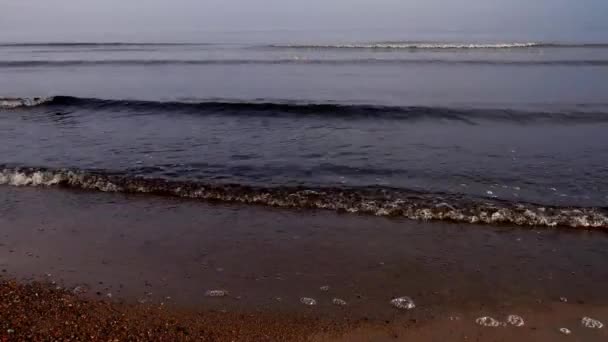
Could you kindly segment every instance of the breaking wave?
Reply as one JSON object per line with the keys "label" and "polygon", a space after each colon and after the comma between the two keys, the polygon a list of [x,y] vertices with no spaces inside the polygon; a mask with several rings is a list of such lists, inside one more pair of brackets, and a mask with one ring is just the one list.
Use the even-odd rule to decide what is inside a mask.
{"label": "breaking wave", "polygon": [[416,220],[443,220],[455,222],[486,224],[513,224],[523,226],[566,227],[608,229],[608,212],[603,208],[549,207],[526,203],[516,203],[493,200],[466,198],[453,195],[415,193],[397,189],[385,188],[343,188],[257,187],[229,184],[207,184],[199,182],[184,182],[136,177],[115,173],[100,171],[70,170],[39,168],[4,168],[0,173],[0,184],[18,186],[62,187],[86,190],[119,193],[149,194],[210,201],[260,205],[283,208],[302,209],[322,209],[340,212],[392,217],[403,217]]}
{"label": "breaking wave", "polygon": [[77,60],[10,60],[0,61],[0,67],[5,68],[63,67],[90,66],[152,66],[175,65],[458,65],[531,66],[608,66],[608,60],[600,59],[544,60],[510,60],[488,59],[405,59],[373,58],[331,59],[289,58],[287,59],[221,59],[190,60],[180,59],[135,59]]}
{"label": "breaking wave", "polygon": [[591,123],[608,122],[608,113],[600,111],[589,111],[587,107],[581,110],[553,111],[532,111],[508,109],[486,109],[410,106],[386,106],[359,104],[313,103],[287,101],[281,102],[245,102],[213,101],[194,102],[156,101],[85,98],[66,96],[15,98],[0,98],[0,110],[16,110],[23,108],[42,107],[57,111],[83,109],[101,111],[110,109],[128,111],[132,113],[177,113],[207,115],[239,115],[268,117],[297,116],[302,115],[329,118],[377,118],[401,120],[418,120],[429,119],[458,121],[470,124],[476,124],[481,121],[496,121],[520,123],[545,122],[554,123]]}
{"label": "breaking wave", "polygon": [[[608,43],[571,43],[549,42],[533,42],[529,41],[517,42],[439,42],[407,41],[381,41],[377,42],[347,43],[325,44],[277,44],[263,45],[262,47],[281,48],[330,49],[432,49],[436,50],[447,49],[514,49],[537,48],[608,48]],[[129,47],[129,46],[142,47],[200,46],[221,45],[221,43],[189,42],[179,42],[175,43],[169,42],[15,42],[11,43],[0,43],[0,47],[13,47],[36,48],[40,47],[57,48],[82,48]]]}
{"label": "breaking wave", "polygon": [[268,45],[272,48],[309,49],[420,49],[439,50],[462,49],[511,49],[534,48],[608,48],[608,43],[569,44],[563,43],[520,42],[496,43],[450,43],[428,42],[380,42],[376,43],[363,43],[341,44],[280,44]]}
{"label": "breaking wave", "polygon": [[22,107],[32,107],[41,105],[47,103],[51,102],[55,99],[52,97],[33,97],[31,98],[0,98],[0,109],[4,108],[5,109],[17,108]]}

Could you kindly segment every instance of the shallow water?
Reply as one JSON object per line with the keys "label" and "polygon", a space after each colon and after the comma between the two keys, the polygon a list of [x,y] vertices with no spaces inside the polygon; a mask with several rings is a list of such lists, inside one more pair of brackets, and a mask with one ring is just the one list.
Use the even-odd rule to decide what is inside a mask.
{"label": "shallow water", "polygon": [[[12,43],[0,45],[0,148],[3,184],[49,184],[19,179],[40,171],[54,180],[67,172],[98,176],[95,184],[65,181],[50,183],[97,190],[114,189],[210,199],[207,190],[236,184],[213,199],[294,207],[314,207],[416,218],[448,219],[463,222],[509,223],[552,226],[607,227],[608,185],[608,138],[604,132],[608,129],[608,44],[602,41],[510,39],[500,37],[471,40],[466,36],[420,40],[376,39],[299,39],[270,35],[238,39],[218,36],[192,43]],[[284,196],[303,191],[327,194],[320,199],[292,201]],[[241,201],[253,188],[266,199]]]}

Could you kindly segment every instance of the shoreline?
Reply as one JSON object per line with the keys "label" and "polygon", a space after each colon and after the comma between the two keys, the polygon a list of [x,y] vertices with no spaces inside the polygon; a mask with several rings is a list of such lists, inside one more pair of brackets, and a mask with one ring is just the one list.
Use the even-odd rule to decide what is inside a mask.
{"label": "shoreline", "polygon": [[487,197],[424,193],[388,187],[330,187],[282,186],[270,187],[234,184],[208,183],[126,175],[113,172],[28,167],[8,168],[0,166],[0,185],[23,187],[50,188],[54,190],[65,190],[126,195],[143,195],[173,198],[184,201],[197,201],[203,204],[254,205],[263,208],[277,208],[291,210],[318,210],[344,214],[355,214],[398,219],[407,219],[422,222],[436,222],[477,225],[498,225],[527,227],[532,229],[547,228],[595,229],[601,231],[608,231],[608,212],[602,207],[557,206],[521,201],[505,201],[487,190]]}
{"label": "shoreline", "polygon": [[[265,340],[361,341],[406,340],[434,341],[459,336],[461,340],[525,340],[553,341],[561,335],[556,329],[564,326],[586,341],[602,340],[608,330],[581,329],[580,321],[585,315],[608,323],[608,295],[605,290],[608,273],[604,262],[608,245],[608,237],[604,232],[536,229],[496,226],[478,226],[398,220],[320,212],[311,213],[236,205],[213,205],[175,199],[47,189],[0,187],[0,279],[14,279],[13,291],[23,294],[23,301],[8,309],[0,309],[0,324],[22,313],[51,312],[39,308],[65,297],[82,304],[82,311],[98,314],[98,324],[114,319],[117,311],[143,327],[158,327],[158,321],[173,320],[198,331],[216,334],[208,340],[260,340],[264,333],[275,334]],[[485,328],[474,324],[477,317],[491,316],[503,323],[510,314],[523,316],[526,327]],[[390,304],[392,298],[411,296],[417,308],[401,311]],[[41,315],[22,325],[27,328],[48,317]],[[303,305],[302,298],[314,298],[317,305]],[[214,290],[228,291],[226,296],[214,297]],[[348,305],[334,305],[334,298],[343,299]],[[61,323],[64,312],[59,312],[53,324]],[[83,329],[97,329],[82,321]],[[150,315],[151,308],[163,309]],[[11,297],[1,303],[13,303]],[[163,333],[177,334],[175,329]]]}

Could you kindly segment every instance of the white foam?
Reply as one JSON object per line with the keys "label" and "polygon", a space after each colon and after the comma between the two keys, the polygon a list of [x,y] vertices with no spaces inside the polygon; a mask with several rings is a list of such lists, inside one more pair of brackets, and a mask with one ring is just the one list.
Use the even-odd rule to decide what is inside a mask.
{"label": "white foam", "polygon": [[0,98],[0,109],[12,109],[22,107],[30,107],[40,105],[51,101],[55,98],[51,97],[37,97],[33,98]]}
{"label": "white foam", "polygon": [[316,305],[317,303],[317,301],[315,299],[307,297],[302,297],[301,299],[300,297],[300,302],[305,305],[312,306]]}
{"label": "white foam", "polygon": [[581,321],[581,323],[584,327],[594,329],[599,329],[603,328],[604,324],[601,322],[595,319],[588,317],[583,317]]}
{"label": "white foam", "polygon": [[524,326],[525,323],[522,317],[517,315],[509,315],[507,318],[507,322],[512,325],[517,327],[521,327]]}
{"label": "white foam", "polygon": [[60,182],[62,178],[61,174],[57,173],[38,171],[31,173],[22,172],[18,171],[7,170],[3,170],[0,174],[0,184],[18,186],[39,186],[43,185],[48,186],[54,185]]}
{"label": "white foam", "polygon": [[324,48],[329,49],[333,48],[336,49],[498,49],[525,48],[539,46],[539,43],[529,42],[515,42],[513,43],[378,43],[356,44],[338,44],[316,45],[273,45],[273,47],[286,48],[303,48],[320,49]]}
{"label": "white foam", "polygon": [[487,327],[498,327],[502,325],[499,321],[491,317],[487,316],[483,316],[476,319],[476,324]]}
{"label": "white foam", "polygon": [[332,301],[333,304],[339,306],[346,306],[347,304],[348,303],[344,300],[339,298],[333,298]]}
{"label": "white foam", "polygon": [[400,297],[392,299],[390,302],[390,304],[399,309],[403,309],[407,310],[414,309],[416,306],[414,302],[410,297],[404,296],[405,297]]}
{"label": "white foam", "polygon": [[460,203],[457,199],[452,201],[430,197],[413,199],[375,197],[363,195],[355,199],[341,192],[326,191],[313,193],[308,190],[281,190],[248,188],[238,189],[227,188],[210,184],[187,184],[159,179],[148,180],[144,178],[115,176],[76,170],[21,168],[0,168],[0,185],[25,186],[62,186],[88,190],[108,192],[148,193],[197,199],[254,204],[288,208],[301,207],[340,211],[352,213],[370,214],[378,216],[399,216],[417,220],[446,220],[460,222],[493,224],[506,223],[524,226],[541,226],[550,227],[563,226],[591,228],[608,228],[608,216],[605,210],[596,208],[546,208],[522,203],[506,206],[500,203]]}
{"label": "white foam", "polygon": [[224,290],[208,290],[207,292],[206,290],[205,296],[210,297],[224,297],[228,295],[228,291]]}

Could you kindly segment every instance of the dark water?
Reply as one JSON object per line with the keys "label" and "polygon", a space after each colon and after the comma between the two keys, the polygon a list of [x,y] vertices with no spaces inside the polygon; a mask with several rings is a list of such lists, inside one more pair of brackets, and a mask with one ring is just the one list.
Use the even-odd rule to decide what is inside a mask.
{"label": "dark water", "polygon": [[295,43],[281,39],[251,42],[167,44],[159,43],[9,43],[0,45],[0,151],[2,168],[0,183],[18,185],[55,185],[106,191],[136,192],[287,207],[323,208],[342,211],[471,222],[503,222],[528,225],[608,227],[608,42],[454,41],[311,41]]}

